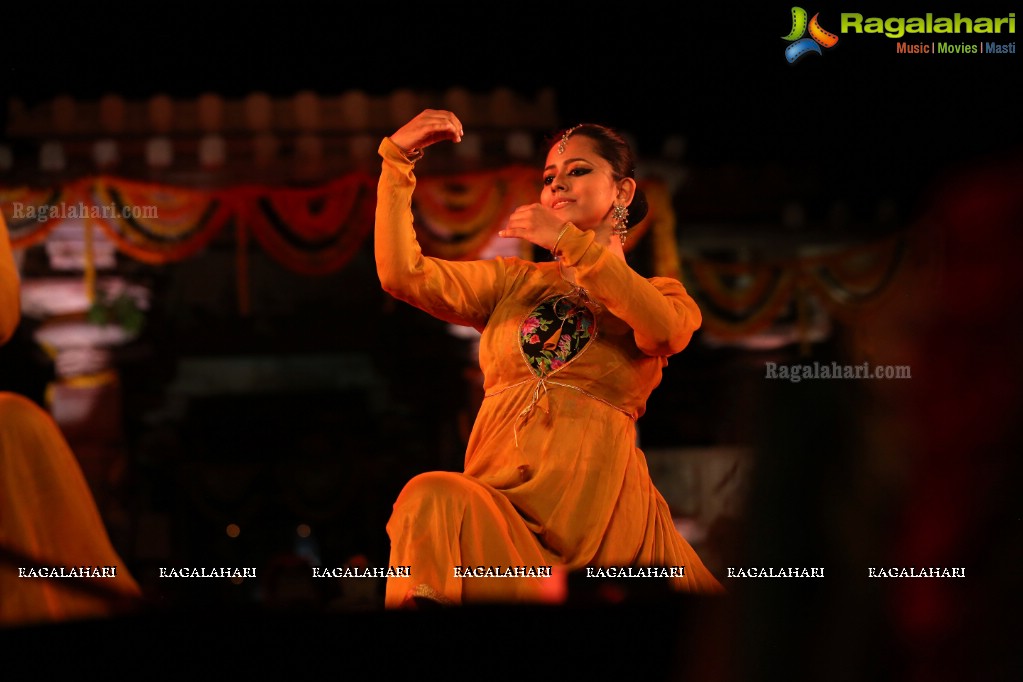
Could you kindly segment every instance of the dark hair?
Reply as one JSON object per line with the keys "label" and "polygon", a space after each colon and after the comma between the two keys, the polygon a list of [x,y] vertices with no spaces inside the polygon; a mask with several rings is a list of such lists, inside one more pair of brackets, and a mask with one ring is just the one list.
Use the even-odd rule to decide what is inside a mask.
{"label": "dark hair", "polygon": [[[611,128],[599,124],[585,123],[573,127],[563,129],[548,138],[548,149],[560,144],[568,131],[569,137],[584,136],[593,140],[597,153],[610,164],[615,181],[625,178],[635,178],[636,159],[631,147],[621,134]],[[644,192],[637,187],[632,201],[629,205],[629,215],[627,223],[630,227],[639,223],[648,213],[648,205]]]}

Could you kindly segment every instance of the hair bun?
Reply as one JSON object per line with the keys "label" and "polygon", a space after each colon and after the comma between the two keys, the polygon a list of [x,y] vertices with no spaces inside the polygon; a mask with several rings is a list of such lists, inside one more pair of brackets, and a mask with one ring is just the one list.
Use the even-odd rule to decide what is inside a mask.
{"label": "hair bun", "polygon": [[628,205],[629,215],[627,225],[629,228],[633,227],[643,220],[647,216],[649,209],[649,205],[647,199],[643,190],[637,187],[634,194],[632,202]]}

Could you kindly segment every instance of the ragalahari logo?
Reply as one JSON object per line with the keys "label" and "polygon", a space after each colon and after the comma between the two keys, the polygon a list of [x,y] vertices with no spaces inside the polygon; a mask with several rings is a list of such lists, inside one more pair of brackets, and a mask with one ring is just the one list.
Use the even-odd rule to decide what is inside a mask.
{"label": "ragalahari logo", "polygon": [[[809,53],[822,54],[821,47],[830,48],[835,46],[838,42],[838,36],[827,31],[821,27],[818,21],[819,13],[814,15],[807,23],[807,13],[802,7],[792,7],[792,28],[789,34],[782,38],[792,43],[785,48],[786,59],[790,64],[794,64]],[[810,37],[803,37],[808,30]]]}

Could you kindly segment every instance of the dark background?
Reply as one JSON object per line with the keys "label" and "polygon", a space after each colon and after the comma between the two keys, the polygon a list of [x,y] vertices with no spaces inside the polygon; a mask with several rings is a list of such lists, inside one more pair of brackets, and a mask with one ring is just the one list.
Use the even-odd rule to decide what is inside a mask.
{"label": "dark background", "polygon": [[[233,98],[258,90],[284,97],[306,88],[330,95],[357,88],[380,95],[401,88],[442,90],[456,85],[480,92],[503,86],[527,93],[553,86],[564,123],[591,119],[632,131],[648,153],[665,133],[687,133],[693,161],[828,159],[833,171],[849,170],[835,182],[897,182],[916,187],[920,176],[974,155],[1000,151],[1020,140],[1013,114],[1019,65],[1015,55],[895,55],[895,40],[876,35],[844,35],[836,47],[790,66],[782,56],[790,26],[789,5],[781,3],[715,8],[634,3],[607,10],[585,3],[443,4],[429,9],[355,4],[328,9],[309,2],[247,10],[168,4],[141,12],[81,6],[51,12],[45,5],[16,8],[4,31],[3,89],[29,101],[65,93],[88,99],[113,91],[132,98],[161,93],[191,97],[211,90]],[[821,25],[838,34],[841,11],[857,11],[867,16],[915,16],[938,9],[914,3],[838,3],[805,6],[811,15],[819,10]],[[1005,16],[1012,8],[1008,3],[970,3],[966,16]],[[1004,34],[991,38],[1005,43],[1015,37]]]}
{"label": "dark background", "polygon": [[[443,5],[414,10],[393,6],[281,4],[266,8],[169,5],[110,9],[97,6],[18,8],[4,27],[2,94],[36,102],[62,93],[90,99],[110,92],[141,99],[160,92],[183,98],[211,91],[235,98],[257,90],[283,97],[308,88],[329,95],[356,89],[382,95],[399,88],[442,90],[455,85],[481,92],[504,86],[527,94],[554,87],[562,125],[595,120],[633,133],[640,156],[655,155],[666,135],[683,133],[688,141],[685,162],[693,168],[781,166],[816,179],[810,205],[841,199],[869,206],[878,198],[897,198],[905,225],[927,213],[951,177],[1020,156],[1019,55],[895,55],[895,40],[875,35],[842,35],[837,47],[791,65],[784,60],[790,4],[778,2],[750,6],[630,3],[606,7],[588,3],[530,3]],[[782,387],[765,402],[760,447],[767,465],[751,500],[757,515],[747,550],[785,563],[867,556],[880,532],[856,547],[842,546],[837,515],[857,512],[877,529],[892,520],[881,511],[833,501],[856,483],[857,426],[840,416],[863,409],[862,396],[833,395],[827,387]],[[702,642],[716,672],[733,665],[742,679],[766,679],[768,662],[801,679],[841,679],[842,669],[894,680],[926,668],[923,651],[940,637],[911,642],[912,655],[895,656],[899,633],[879,587],[867,593],[836,593],[833,587],[792,583],[784,586],[738,586],[737,618],[710,643],[694,635],[702,623],[687,614],[684,651]],[[346,426],[333,441],[291,441],[268,426],[288,405],[238,399],[197,408],[210,422],[194,421],[179,437],[192,448],[226,462],[257,452],[300,451],[310,466],[319,466],[352,515],[385,518],[397,481],[437,463],[434,450],[397,452],[366,441],[365,426],[373,420],[357,395],[307,396],[298,426],[315,435],[317,424],[343,414]],[[396,377],[416,377],[395,400],[424,408],[419,417],[375,426],[383,433],[405,435],[434,423],[428,441],[458,440],[439,422],[458,400],[450,395],[437,399],[433,378],[416,369],[426,360],[442,362],[448,372],[459,372],[461,358],[377,347]],[[926,12],[999,17],[1015,9],[1006,3],[827,3],[804,7],[835,33],[842,10],[871,16],[918,16]],[[671,373],[659,393],[692,403],[727,389],[726,375],[700,376],[709,359],[694,346],[670,366],[671,371],[702,378],[712,393],[670,392]],[[351,472],[328,455],[335,448],[376,448],[380,458],[371,483],[344,488]],[[332,540],[338,558],[353,548],[379,546],[386,538],[372,528],[343,523]],[[1010,658],[988,633],[987,644],[960,644],[958,655],[987,658],[994,671]],[[444,338],[444,331],[399,307],[379,338],[415,320],[421,335]],[[224,429],[211,441],[214,425],[240,413],[262,415],[267,431]],[[671,416],[658,416],[655,392],[647,425],[650,438],[671,437]],[[277,504],[264,505],[255,523],[268,530],[292,523]],[[185,532],[190,542],[208,549],[225,540],[198,524]],[[164,481],[146,493],[156,500],[180,494],[180,489]],[[729,636],[744,649],[742,664],[727,664]],[[978,488],[959,491],[958,504],[984,503]],[[978,606],[964,622],[986,622],[994,611]],[[1004,556],[979,538],[985,562]],[[829,362],[838,350],[826,347],[815,351]],[[244,550],[261,557],[258,537]],[[791,434],[809,423],[816,426],[794,439]],[[994,239],[985,245],[993,254],[1003,246]],[[331,498],[317,511],[331,515]],[[721,411],[721,419],[739,419],[734,412]],[[988,499],[999,513],[1003,498]],[[729,366],[718,354],[713,367]],[[196,604],[208,595],[191,593]]]}

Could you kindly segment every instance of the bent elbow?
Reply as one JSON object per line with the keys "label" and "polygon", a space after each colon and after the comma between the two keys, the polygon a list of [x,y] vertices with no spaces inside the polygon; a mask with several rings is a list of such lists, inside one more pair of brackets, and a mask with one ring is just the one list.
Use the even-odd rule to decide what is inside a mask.
{"label": "bent elbow", "polygon": [[686,328],[675,335],[668,341],[668,355],[673,355],[682,351],[688,346],[692,338],[695,329],[691,328]]}
{"label": "bent elbow", "polygon": [[400,286],[399,285],[400,279],[384,273],[378,269],[378,277],[382,290],[395,297],[396,292],[400,290]]}
{"label": "bent elbow", "polygon": [[638,348],[647,355],[658,356],[669,356],[680,352],[688,346],[694,333],[702,325],[702,317],[698,310],[687,308],[684,312],[659,329],[653,331],[641,339],[638,334],[636,339]]}
{"label": "bent elbow", "polygon": [[380,278],[381,287],[385,293],[399,300],[407,300],[409,296],[409,288],[406,281],[401,278],[391,277],[381,277]]}
{"label": "bent elbow", "polygon": [[672,354],[679,352],[688,346],[694,334],[702,326],[702,314],[698,306],[690,299],[689,304],[684,306],[680,313],[675,319],[675,323],[671,338]]}
{"label": "bent elbow", "polygon": [[682,351],[690,342],[692,335],[692,331],[685,332],[661,337],[649,337],[642,339],[637,338],[637,346],[644,354],[652,356],[670,356]]}
{"label": "bent elbow", "polygon": [[411,272],[400,263],[391,258],[377,254],[376,263],[377,276],[383,290],[387,293],[397,298],[403,298],[403,293],[408,290],[411,278]]}

